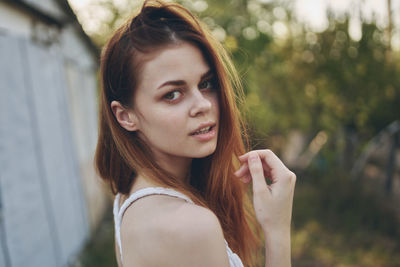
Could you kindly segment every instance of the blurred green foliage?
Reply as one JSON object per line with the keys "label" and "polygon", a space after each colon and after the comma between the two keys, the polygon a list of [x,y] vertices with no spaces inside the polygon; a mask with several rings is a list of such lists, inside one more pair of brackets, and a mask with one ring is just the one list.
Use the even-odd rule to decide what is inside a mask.
{"label": "blurred green foliage", "polygon": [[[311,140],[320,130],[332,137],[331,142],[343,142],[338,136],[345,138],[353,134],[357,141],[357,145],[354,149],[359,151],[363,144],[391,122],[400,117],[400,75],[399,50],[392,51],[388,42],[389,38],[387,29],[380,28],[373,22],[361,19],[362,36],[360,40],[352,40],[349,34],[349,15],[339,16],[328,10],[329,27],[322,32],[313,32],[294,18],[289,1],[233,0],[206,1],[202,0],[177,0],[202,19],[229,51],[244,81],[247,98],[248,117],[254,136],[260,140],[266,140],[265,136],[277,136],[285,139],[290,131],[297,129]],[[91,33],[91,37],[101,47],[113,31],[141,5],[142,1],[123,1],[99,0],[92,7],[93,12],[102,11],[103,19],[97,21],[99,30]],[[273,137],[266,144],[279,153],[283,148],[284,142],[277,142]],[[336,145],[337,149],[347,150],[342,145]]]}
{"label": "blurred green foliage", "polygon": [[[391,122],[400,117],[400,77],[399,52],[391,50],[387,42],[387,33],[373,23],[362,22],[362,38],[356,41],[351,39],[348,32],[350,18],[346,16],[338,20],[328,12],[329,26],[325,31],[317,33],[311,31],[293,19],[290,10],[273,4],[262,4],[258,1],[234,1],[234,5],[226,1],[209,2],[209,8],[200,14],[212,29],[222,27],[226,33],[224,44],[230,51],[243,76],[246,86],[247,104],[250,110],[248,114],[253,129],[258,133],[271,135],[280,134],[285,136],[290,131],[297,128],[306,135],[311,137],[321,130],[337,136],[339,131],[352,132],[356,134],[360,144],[366,141]],[[271,29],[277,25],[286,28],[286,36],[277,38]]]}
{"label": "blurred green foliage", "polygon": [[400,266],[400,231],[398,219],[392,205],[388,205],[385,201],[372,192],[363,191],[362,181],[351,181],[347,173],[341,170],[322,171],[312,165],[303,176],[309,177],[308,181],[297,186],[294,199],[292,242],[292,252],[293,266],[360,266],[364,267],[371,266]]}
{"label": "blurred green foliage", "polygon": [[115,254],[114,237],[113,215],[111,205],[110,205],[103,220],[99,225],[98,229],[96,229],[91,238],[75,261],[70,264],[69,267],[116,267],[117,263]]}

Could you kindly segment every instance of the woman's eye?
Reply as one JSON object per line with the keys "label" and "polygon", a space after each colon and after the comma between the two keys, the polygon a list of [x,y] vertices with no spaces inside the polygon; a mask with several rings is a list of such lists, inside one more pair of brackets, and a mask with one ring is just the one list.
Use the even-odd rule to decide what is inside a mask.
{"label": "woman's eye", "polygon": [[164,96],[163,98],[169,101],[171,101],[175,100],[179,97],[181,93],[178,91],[172,91],[170,92],[165,95]]}
{"label": "woman's eye", "polygon": [[210,89],[214,88],[214,85],[212,80],[206,80],[202,82],[199,85],[199,89]]}

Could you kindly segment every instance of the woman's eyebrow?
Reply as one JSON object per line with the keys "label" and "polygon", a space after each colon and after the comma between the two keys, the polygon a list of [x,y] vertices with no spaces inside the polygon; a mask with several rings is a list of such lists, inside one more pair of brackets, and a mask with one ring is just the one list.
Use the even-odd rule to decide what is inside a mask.
{"label": "woman's eyebrow", "polygon": [[[186,81],[182,80],[172,80],[162,83],[157,89],[157,90],[165,86],[170,85],[177,86],[181,86],[186,84]],[[207,77],[212,76],[213,72],[211,69],[210,69],[205,72],[205,73],[201,75],[200,81]]]}

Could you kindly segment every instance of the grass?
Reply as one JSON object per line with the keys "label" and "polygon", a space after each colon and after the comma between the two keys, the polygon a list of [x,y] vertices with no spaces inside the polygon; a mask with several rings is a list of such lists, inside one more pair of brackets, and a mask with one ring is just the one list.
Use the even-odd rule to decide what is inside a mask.
{"label": "grass", "polygon": [[91,239],[86,245],[84,249],[78,257],[78,259],[69,267],[117,267],[114,248],[114,234],[112,212],[111,208],[106,211],[106,215],[96,231],[93,235]]}
{"label": "grass", "polygon": [[365,267],[372,266],[400,266],[400,233],[399,222],[395,214],[392,204],[370,193],[364,192],[361,182],[351,180],[345,173],[335,173],[323,177],[319,174],[314,178],[306,178],[302,182],[301,177],[297,180],[298,185],[295,191],[293,217],[292,252],[293,266],[361,266]]}

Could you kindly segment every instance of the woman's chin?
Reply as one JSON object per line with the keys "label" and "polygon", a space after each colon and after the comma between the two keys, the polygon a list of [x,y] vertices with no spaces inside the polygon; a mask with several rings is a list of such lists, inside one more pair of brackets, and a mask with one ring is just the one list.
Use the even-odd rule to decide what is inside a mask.
{"label": "woman's chin", "polygon": [[204,158],[213,154],[216,150],[216,146],[213,147],[207,150],[202,151],[198,151],[194,156],[193,154],[193,158]]}

